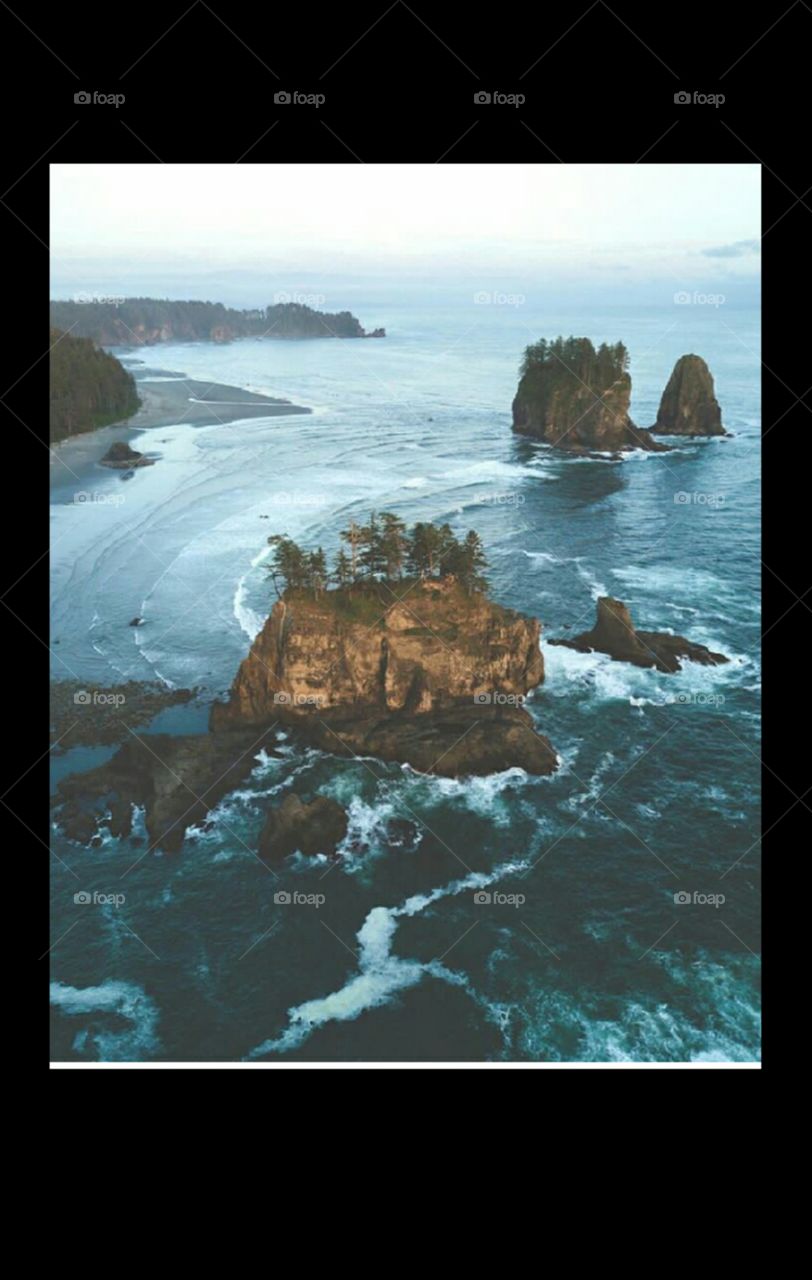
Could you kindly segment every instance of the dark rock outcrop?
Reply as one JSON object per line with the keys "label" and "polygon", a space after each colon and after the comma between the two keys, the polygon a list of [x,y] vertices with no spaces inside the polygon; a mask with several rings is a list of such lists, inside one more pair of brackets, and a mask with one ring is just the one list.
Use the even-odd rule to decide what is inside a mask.
{"label": "dark rock outcrop", "polygon": [[663,452],[666,447],[654,440],[648,431],[637,427],[629,416],[631,379],[626,367],[627,354],[621,343],[613,347],[601,346],[597,351],[589,339],[559,339],[550,343],[544,340],[528,348],[523,362],[520,382],[512,406],[513,430],[558,448],[577,453],[614,452],[635,449]]}
{"label": "dark rock outcrop", "polygon": [[428,581],[403,592],[399,601],[383,589],[329,591],[317,599],[301,591],[278,601],[238,672],[227,703],[212,707],[212,729],[283,724],[312,744],[341,755],[362,755],[409,764],[418,770],[448,775],[492,772],[516,765],[534,773],[550,773],[558,764],[548,740],[535,732],[533,721],[522,705],[525,694],[544,679],[539,622],[465,592],[451,579]]}
{"label": "dark rock outcrop", "polygon": [[[58,823],[71,839],[92,843],[101,824],[120,836],[130,834],[132,805],[143,806],[150,848],[179,851],[187,827],[204,823],[211,809],[250,773],[260,748],[275,755],[274,734],[279,725],[338,757],[376,757],[440,775],[486,774],[517,766],[537,775],[551,773],[558,765],[556,753],[521,704],[527,691],[543,681],[539,622],[464,591],[452,578],[415,583],[396,600],[379,585],[324,593],[317,599],[305,592],[290,593],[278,602],[239,670],[227,702],[212,707],[211,733],[191,736],[131,735],[110,761],[86,773],[72,775],[61,782],[54,801]],[[331,853],[346,833],[346,816],[334,802],[323,796],[306,805],[293,795],[270,815],[262,839],[262,855],[274,859],[294,850]]]}
{"label": "dark rock outcrop", "polygon": [[584,652],[602,652],[619,661],[625,661],[641,667],[653,667],[662,672],[673,673],[681,670],[680,658],[706,665],[716,665],[728,662],[728,658],[682,636],[635,630],[629,610],[625,604],[609,597],[602,597],[598,600],[596,624],[593,629],[570,639],[553,639],[548,643]]}
{"label": "dark rock outcrop", "polygon": [[133,804],[143,808],[150,847],[176,853],[181,847],[187,828],[204,822],[210,810],[251,772],[261,743],[254,732],[180,736],[158,735],[131,736],[110,761],[88,772],[70,775],[59,784],[54,801],[57,823],[69,838],[87,844],[100,825],[108,825],[113,835],[129,835]]}
{"label": "dark rock outcrop", "polygon": [[656,422],[651,430],[658,433],[687,436],[711,436],[728,434],[721,423],[721,410],[714,393],[714,382],[707,364],[699,355],[685,354],[677,361],[667,384],[660,403]]}
{"label": "dark rock outcrop", "polygon": [[269,812],[259,840],[259,854],[267,862],[277,862],[297,851],[309,856],[320,854],[333,855],[348,831],[347,816],[343,808],[331,798],[319,795],[307,804],[294,794],[288,794],[280,805]]}
{"label": "dark rock outcrop", "polygon": [[104,457],[100,459],[100,465],[115,469],[128,470],[132,468],[153,465],[154,460],[141,453],[134,450],[125,442],[114,442],[110,447]]}

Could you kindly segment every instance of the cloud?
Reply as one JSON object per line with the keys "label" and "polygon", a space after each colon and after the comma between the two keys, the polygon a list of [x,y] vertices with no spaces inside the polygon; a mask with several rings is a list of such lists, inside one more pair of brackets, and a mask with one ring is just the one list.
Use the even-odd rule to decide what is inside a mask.
{"label": "cloud", "polygon": [[706,249],[702,251],[705,256],[721,258],[735,258],[760,254],[760,241],[756,239],[748,239]]}

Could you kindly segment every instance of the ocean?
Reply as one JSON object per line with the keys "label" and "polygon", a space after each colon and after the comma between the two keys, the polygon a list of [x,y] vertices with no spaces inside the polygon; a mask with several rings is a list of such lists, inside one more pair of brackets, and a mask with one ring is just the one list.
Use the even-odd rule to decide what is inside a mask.
{"label": "ocean", "polygon": [[[376,509],[479,531],[488,557],[491,598],[541,619],[546,678],[526,705],[561,757],[559,771],[541,780],[514,768],[490,777],[454,780],[422,776],[403,766],[327,755],[280,738],[280,757],[258,756],[250,779],[220,804],[206,827],[190,831],[180,855],[146,854],[142,819],[130,838],[83,849],[53,832],[52,1056],[58,1061],[377,1062],[740,1062],[759,1058],[759,314],[752,310],[697,304],[600,309],[453,300],[441,305],[378,288],[368,304],[352,299],[365,327],[387,326],[384,340],[165,345],[122,355],[134,373],[150,368],[281,396],[314,409],[310,416],[150,429],[132,442],[159,459],[126,481],[102,468],[52,489],[53,676],[102,689],[126,680],[157,680],[222,697],[274,600],[266,565],[270,533],[335,552],[340,528]],[[676,442],[672,453],[589,459],[561,455],[512,432],[510,408],[524,346],[562,333],[627,344],[636,424],[650,426],[675,359],[692,350],[708,360],[730,438]],[[675,631],[730,656],[730,664],[665,675],[545,643],[592,626],[596,599],[605,593],[624,600],[642,629]],[[350,829],[338,862],[295,858],[271,871],[254,854],[265,810],[290,792],[331,795],[349,809]],[[205,728],[205,704],[162,712],[150,731],[188,732]],[[75,748],[53,758],[54,778],[105,759],[112,749]]]}

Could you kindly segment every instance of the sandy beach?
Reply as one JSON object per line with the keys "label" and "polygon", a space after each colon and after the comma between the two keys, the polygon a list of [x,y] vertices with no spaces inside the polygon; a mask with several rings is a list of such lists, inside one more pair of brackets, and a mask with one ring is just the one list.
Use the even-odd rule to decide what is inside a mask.
{"label": "sandy beach", "polygon": [[93,469],[115,441],[131,442],[136,435],[146,429],[163,428],[181,423],[197,426],[227,423],[240,420],[312,413],[309,408],[225,384],[211,383],[173,375],[161,370],[149,370],[156,378],[136,378],[141,405],[137,413],[128,419],[96,430],[76,435],[51,445],[51,488],[83,480]]}

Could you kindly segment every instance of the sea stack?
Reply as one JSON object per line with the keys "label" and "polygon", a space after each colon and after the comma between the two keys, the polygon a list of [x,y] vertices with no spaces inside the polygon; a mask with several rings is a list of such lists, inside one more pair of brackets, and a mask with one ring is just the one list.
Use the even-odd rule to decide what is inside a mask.
{"label": "sea stack", "polygon": [[664,632],[639,631],[634,626],[630,612],[626,604],[610,597],[600,597],[597,602],[597,613],[595,627],[570,639],[552,639],[547,643],[573,649],[581,653],[597,652],[606,654],[616,661],[625,661],[641,667],[654,668],[665,673],[675,673],[681,670],[680,658],[704,665],[717,665],[727,663],[728,658],[682,636]]}
{"label": "sea stack", "polygon": [[629,416],[631,380],[628,370],[628,353],[622,343],[602,344],[597,350],[588,338],[559,338],[553,341],[543,339],[527,348],[521,368],[520,382],[512,407],[514,430],[558,448],[576,453],[607,452],[635,449],[663,451],[666,447],[654,440],[648,431],[637,427]]}
{"label": "sea stack", "polygon": [[238,671],[227,702],[213,704],[211,726],[217,736],[224,731],[284,727],[320,749],[345,757],[362,756],[407,764],[419,771],[451,776],[494,773],[514,766],[542,776],[557,769],[557,755],[523,706],[525,695],[544,680],[539,621],[495,604],[479,593],[468,595],[451,577],[418,583],[401,602],[375,584],[322,592],[317,599],[303,591],[288,591],[276,604]]}
{"label": "sea stack", "polygon": [[722,424],[720,406],[715,397],[713,377],[704,359],[694,354],[686,354],[679,358],[675,365],[662,397],[656,422],[650,430],[660,433],[684,436],[715,436],[728,434]]}

